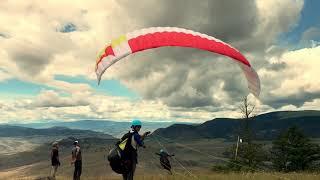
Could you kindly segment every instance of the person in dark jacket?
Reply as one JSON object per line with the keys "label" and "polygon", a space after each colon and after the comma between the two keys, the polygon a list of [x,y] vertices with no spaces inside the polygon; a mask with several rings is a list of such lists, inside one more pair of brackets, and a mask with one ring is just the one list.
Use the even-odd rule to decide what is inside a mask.
{"label": "person in dark jacket", "polygon": [[169,171],[170,174],[172,174],[171,169],[171,163],[170,165],[169,157],[175,156],[173,155],[175,154],[171,154],[171,155],[167,153],[167,152],[162,149],[161,148],[160,153],[155,153],[155,154],[160,156],[160,163],[163,168]]}
{"label": "person in dark jacket", "polygon": [[54,178],[55,178],[56,173],[58,168],[59,165],[60,167],[59,154],[58,142],[54,142],[52,145],[51,156],[51,166],[52,164],[51,173],[51,177]]}
{"label": "person in dark jacket", "polygon": [[145,137],[149,134],[150,134],[150,131],[146,132],[142,135],[139,134],[140,129],[142,124],[140,120],[133,120],[131,124],[131,132],[130,130],[131,137],[129,141],[131,143],[126,148],[125,152],[127,161],[128,162],[129,170],[127,173],[123,174],[123,180],[133,180],[134,174],[136,167],[137,162],[138,164],[137,158],[138,160],[137,151],[138,147],[143,147],[143,148],[147,147],[145,146],[143,141]]}
{"label": "person in dark jacket", "polygon": [[71,164],[74,164],[74,171],[73,180],[80,180],[80,178],[82,171],[82,156],[80,146],[78,141],[74,141],[74,144],[73,142],[74,147],[72,149],[72,159]]}

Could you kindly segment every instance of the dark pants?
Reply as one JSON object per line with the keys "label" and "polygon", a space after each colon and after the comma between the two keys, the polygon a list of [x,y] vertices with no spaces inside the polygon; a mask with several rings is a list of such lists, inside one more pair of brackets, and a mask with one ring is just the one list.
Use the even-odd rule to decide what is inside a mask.
{"label": "dark pants", "polygon": [[80,180],[80,178],[82,170],[82,161],[80,160],[76,160],[74,164],[75,168],[74,171],[73,180]]}
{"label": "dark pants", "polygon": [[137,161],[134,159],[133,158],[131,165],[131,169],[128,173],[124,174],[123,175],[123,180],[133,180],[134,174],[136,167]]}

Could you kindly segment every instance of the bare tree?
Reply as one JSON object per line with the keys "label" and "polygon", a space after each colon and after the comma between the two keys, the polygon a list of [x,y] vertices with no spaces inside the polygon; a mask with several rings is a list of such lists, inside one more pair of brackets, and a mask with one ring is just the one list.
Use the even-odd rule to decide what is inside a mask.
{"label": "bare tree", "polygon": [[250,121],[254,118],[255,114],[254,113],[255,107],[256,106],[249,102],[249,101],[247,96],[245,96],[242,101],[241,105],[239,107],[243,120],[241,134],[246,142],[251,145],[253,133],[250,127]]}
{"label": "bare tree", "polygon": [[247,96],[245,96],[242,101],[242,103],[239,107],[240,110],[243,118],[246,119],[251,119],[249,118],[254,117],[254,114],[253,113],[255,109],[255,105],[254,105],[251,103],[249,101]]}
{"label": "bare tree", "polygon": [[[239,134],[237,139],[237,143],[230,149],[232,150],[225,153],[231,158],[232,158],[231,163],[228,164],[228,167],[235,170],[254,171],[258,167],[262,165],[266,157],[266,153],[263,149],[263,144],[255,143],[254,140],[254,134],[250,125],[256,115],[255,112],[255,105],[249,101],[248,97],[244,97],[241,102],[241,103],[238,107],[242,116],[240,129],[239,130]],[[240,142],[240,138],[244,140]]]}
{"label": "bare tree", "polygon": [[265,153],[262,148],[262,144],[255,143],[253,142],[254,138],[254,133],[250,125],[256,115],[254,112],[255,110],[255,105],[249,101],[248,97],[244,97],[240,106],[239,107],[240,111],[242,115],[242,127],[240,135],[241,135],[244,140],[244,144],[243,142],[239,147],[239,154],[240,158],[239,160],[244,164],[250,167],[256,167],[262,162],[265,157]]}

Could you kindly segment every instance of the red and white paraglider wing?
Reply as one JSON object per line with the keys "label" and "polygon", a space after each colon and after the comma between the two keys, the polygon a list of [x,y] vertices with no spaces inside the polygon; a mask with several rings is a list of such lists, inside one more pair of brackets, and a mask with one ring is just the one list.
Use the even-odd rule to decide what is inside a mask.
{"label": "red and white paraglider wing", "polygon": [[96,64],[96,72],[99,82],[104,71],[116,62],[128,55],[137,52],[149,49],[167,46],[174,46],[196,48],[230,57],[234,61],[240,66],[244,73],[248,83],[248,87],[251,93],[258,97],[260,93],[260,81],[258,76],[247,60],[239,51],[228,44],[208,35],[180,28],[170,27],[154,27],[152,28],[142,29],[122,36],[117,39],[112,41],[111,45],[107,46],[99,57]]}

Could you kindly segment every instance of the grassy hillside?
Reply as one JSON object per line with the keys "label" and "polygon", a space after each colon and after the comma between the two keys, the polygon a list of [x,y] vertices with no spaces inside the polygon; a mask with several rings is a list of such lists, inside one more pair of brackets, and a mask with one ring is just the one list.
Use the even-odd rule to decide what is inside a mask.
{"label": "grassy hillside", "polygon": [[[222,153],[234,143],[224,141],[223,139],[173,140],[165,139],[161,137],[151,136],[145,140],[147,149],[139,149],[139,163],[137,169],[137,175],[135,179],[170,179],[174,180],[187,179],[219,179],[223,180],[236,179],[236,180],[243,179],[281,179],[284,177],[291,179],[299,179],[303,178],[312,180],[320,178],[320,175],[314,174],[285,174],[263,173],[257,168],[258,173],[241,174],[233,173],[225,174],[217,173],[212,171],[212,166],[229,160],[222,157]],[[21,153],[12,156],[8,156],[7,159],[0,159],[0,162],[7,165],[0,168],[0,176],[5,173],[11,177],[27,177],[30,179],[35,179],[48,176],[50,169],[50,162],[49,158],[50,144],[45,144],[31,152]],[[94,137],[80,139],[83,155],[83,179],[121,179],[120,175],[114,173],[109,166],[105,156],[116,141],[116,139],[102,139]],[[58,179],[64,180],[72,178],[73,167],[70,163],[70,154],[72,146],[73,138],[66,138],[60,142],[60,146],[61,165],[58,171]],[[159,158],[154,153],[159,151],[162,147],[171,153],[175,153],[175,158],[171,160],[174,176],[169,176],[167,172],[160,167]]]}
{"label": "grassy hillside", "polygon": [[[202,141],[192,142],[170,142],[150,137],[145,142],[148,148],[139,150],[139,161],[137,173],[141,175],[148,174],[159,174],[166,175],[167,173],[160,166],[159,161],[159,157],[154,154],[162,148],[166,148],[168,151],[176,154],[175,159],[172,159],[172,164],[174,171],[181,174],[186,173],[185,168],[191,171],[196,171],[203,168],[206,169],[210,169],[213,164],[220,161],[217,159],[211,159],[204,155],[199,154],[193,151],[178,146],[174,143],[183,143],[189,147],[201,149],[202,152],[213,154],[220,156],[224,149],[228,144],[221,140]],[[109,166],[105,156],[116,141],[117,140],[95,138],[93,137],[80,139],[83,155],[83,175],[87,177],[96,177],[113,176],[118,177],[111,169]],[[45,144],[32,151],[20,153],[5,157],[0,158],[0,172],[2,172],[23,166],[29,166],[24,170],[19,171],[25,176],[35,176],[39,177],[47,176],[50,170],[50,162],[49,158],[50,146],[49,144]],[[61,167],[59,169],[59,175],[66,177],[71,176],[73,168],[70,164],[70,155],[73,139],[71,138],[67,138],[60,142]]]}

